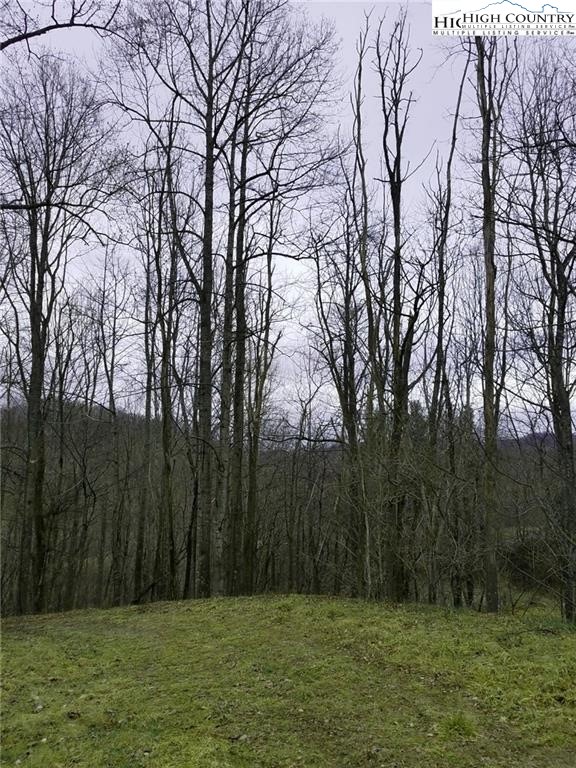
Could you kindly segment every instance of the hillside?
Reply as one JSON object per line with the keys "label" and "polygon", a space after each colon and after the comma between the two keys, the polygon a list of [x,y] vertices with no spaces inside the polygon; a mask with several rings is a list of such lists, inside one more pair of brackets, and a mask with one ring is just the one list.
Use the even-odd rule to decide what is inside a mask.
{"label": "hillside", "polygon": [[390,768],[546,768],[574,768],[576,749],[576,636],[539,607],[520,618],[418,607],[395,607],[344,600],[296,597],[270,597],[181,602],[10,619],[3,621],[3,765],[36,768],[258,768],[331,768],[383,766]]}

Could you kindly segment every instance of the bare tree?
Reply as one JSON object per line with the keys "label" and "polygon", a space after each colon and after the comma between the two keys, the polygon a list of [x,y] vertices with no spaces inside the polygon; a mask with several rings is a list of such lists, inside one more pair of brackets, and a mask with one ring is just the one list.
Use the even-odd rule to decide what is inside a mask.
{"label": "bare tree", "polygon": [[[403,155],[405,134],[413,98],[410,88],[410,78],[420,62],[422,53],[411,55],[406,13],[402,12],[394,24],[389,36],[384,38],[382,21],[378,28],[376,42],[377,67],[380,83],[380,101],[383,121],[382,142],[385,187],[392,209],[392,244],[391,248],[392,282],[391,320],[389,331],[391,358],[392,421],[388,457],[391,498],[388,507],[387,533],[388,541],[387,561],[388,575],[388,596],[394,600],[404,600],[408,595],[408,584],[402,549],[406,494],[400,483],[400,461],[403,438],[408,417],[411,365],[419,319],[429,287],[426,279],[424,263],[417,264],[415,273],[408,282],[405,271],[407,234],[405,227],[402,195],[405,181],[410,172]],[[411,285],[411,296],[406,296],[407,285]]]}
{"label": "bare tree", "polygon": [[501,175],[501,139],[503,112],[512,70],[515,65],[514,51],[510,46],[495,39],[476,37],[476,91],[481,123],[481,176],[483,203],[482,212],[482,234],[484,265],[484,307],[485,319],[482,360],[484,473],[483,484],[483,536],[486,607],[491,613],[499,610],[498,567],[496,557],[498,538],[498,511],[497,488],[499,399],[498,395],[496,363],[497,328],[496,321],[496,230],[498,181]]}
{"label": "bare tree", "polygon": [[574,277],[576,269],[575,213],[576,209],[576,151],[566,138],[574,133],[574,111],[564,95],[574,88],[574,77],[563,69],[561,55],[541,50],[518,73],[515,83],[511,125],[506,140],[514,171],[507,193],[512,201],[506,215],[510,239],[523,247],[513,254],[523,268],[516,270],[515,288],[520,300],[513,321],[517,336],[516,353],[520,363],[516,369],[524,382],[530,376],[528,387],[522,387],[525,396],[533,402],[543,396],[545,409],[550,413],[556,448],[556,471],[558,479],[556,498],[547,505],[548,523],[551,527],[562,590],[562,615],[570,622],[576,621],[576,533],[574,425],[571,410],[571,402],[576,384],[574,365],[576,342],[574,331],[576,304]]}
{"label": "bare tree", "polygon": [[71,0],[61,3],[36,1],[33,10],[28,10],[23,3],[10,0],[3,0],[0,4],[0,51],[22,42],[29,46],[31,40],[57,30],[72,28],[90,29],[105,33],[113,30],[120,6],[120,0],[114,3],[98,0]]}
{"label": "bare tree", "polygon": [[108,134],[94,88],[59,62],[42,58],[25,71],[15,69],[3,84],[0,112],[0,160],[3,178],[3,196],[10,201],[3,226],[10,237],[2,250],[6,261],[4,293],[19,329],[17,353],[27,407],[27,456],[25,478],[25,515],[22,527],[24,561],[21,570],[21,610],[45,608],[46,524],[44,508],[46,391],[46,366],[56,303],[62,292],[68,257],[94,230],[94,216],[107,193],[109,173],[104,149]]}

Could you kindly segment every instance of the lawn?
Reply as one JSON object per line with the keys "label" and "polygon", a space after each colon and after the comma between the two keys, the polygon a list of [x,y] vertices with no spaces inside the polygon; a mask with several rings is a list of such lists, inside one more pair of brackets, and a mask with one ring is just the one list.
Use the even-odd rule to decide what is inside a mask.
{"label": "lawn", "polygon": [[417,606],[393,606],[349,600],[294,596],[205,600],[3,620],[3,766],[111,768],[341,768],[348,767],[425,768],[576,768],[576,634],[558,623],[544,608],[534,608],[523,616],[492,616]]}

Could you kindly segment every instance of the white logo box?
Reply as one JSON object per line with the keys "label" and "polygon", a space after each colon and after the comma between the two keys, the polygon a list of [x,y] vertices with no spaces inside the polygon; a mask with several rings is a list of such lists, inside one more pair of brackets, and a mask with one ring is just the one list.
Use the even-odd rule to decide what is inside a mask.
{"label": "white logo box", "polygon": [[519,2],[504,0],[497,2],[488,2],[484,0],[432,0],[432,34],[439,36],[474,36],[479,35],[502,36],[576,36],[576,0],[562,0],[557,4],[543,3],[536,0],[526,0]]}

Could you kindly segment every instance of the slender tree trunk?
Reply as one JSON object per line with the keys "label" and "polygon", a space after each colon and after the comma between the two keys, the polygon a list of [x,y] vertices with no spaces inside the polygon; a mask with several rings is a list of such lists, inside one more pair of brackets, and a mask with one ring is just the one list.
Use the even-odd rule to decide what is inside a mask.
{"label": "slender tree trunk", "polygon": [[202,252],[202,284],[199,298],[200,334],[198,400],[198,425],[199,447],[197,533],[196,542],[197,552],[196,561],[196,593],[198,597],[208,597],[211,593],[211,541],[213,505],[212,490],[212,347],[213,252],[214,185],[215,179],[214,114],[214,62],[211,60],[207,75],[207,98],[204,137],[205,141],[204,206]]}
{"label": "slender tree trunk", "polygon": [[214,590],[215,594],[224,594],[229,586],[227,577],[231,555],[229,549],[232,544],[228,538],[230,530],[230,427],[232,399],[233,359],[234,275],[235,216],[236,196],[235,161],[236,149],[236,138],[234,133],[231,141],[228,213],[228,229],[225,268],[222,340],[222,368],[220,388],[220,399],[219,458],[220,462],[217,494],[218,504],[218,514],[215,529],[215,537]]}
{"label": "slender tree trunk", "polygon": [[[486,42],[484,38],[476,37],[477,61],[477,90],[482,124],[481,171],[483,198],[483,223],[482,227],[484,252],[485,310],[483,367],[484,464],[483,477],[483,553],[486,607],[489,612],[497,612],[499,608],[498,568],[496,559],[497,545],[497,526],[498,522],[496,476],[497,468],[497,420],[495,390],[496,315],[496,273],[495,254],[496,242],[494,156],[494,138],[492,76],[493,69],[492,58],[495,54],[495,42]],[[489,50],[487,59],[487,45]]]}
{"label": "slender tree trunk", "polygon": [[[242,586],[244,579],[242,557],[242,525],[244,518],[244,456],[245,422],[246,350],[248,333],[247,326],[245,299],[247,266],[245,250],[246,208],[246,183],[249,146],[249,121],[245,117],[241,151],[239,185],[238,218],[236,232],[235,297],[235,315],[236,319],[234,391],[233,398],[233,431],[231,461],[230,493],[231,497],[229,540],[228,586],[230,594],[236,594]],[[246,96],[245,113],[247,113],[248,101]]]}

